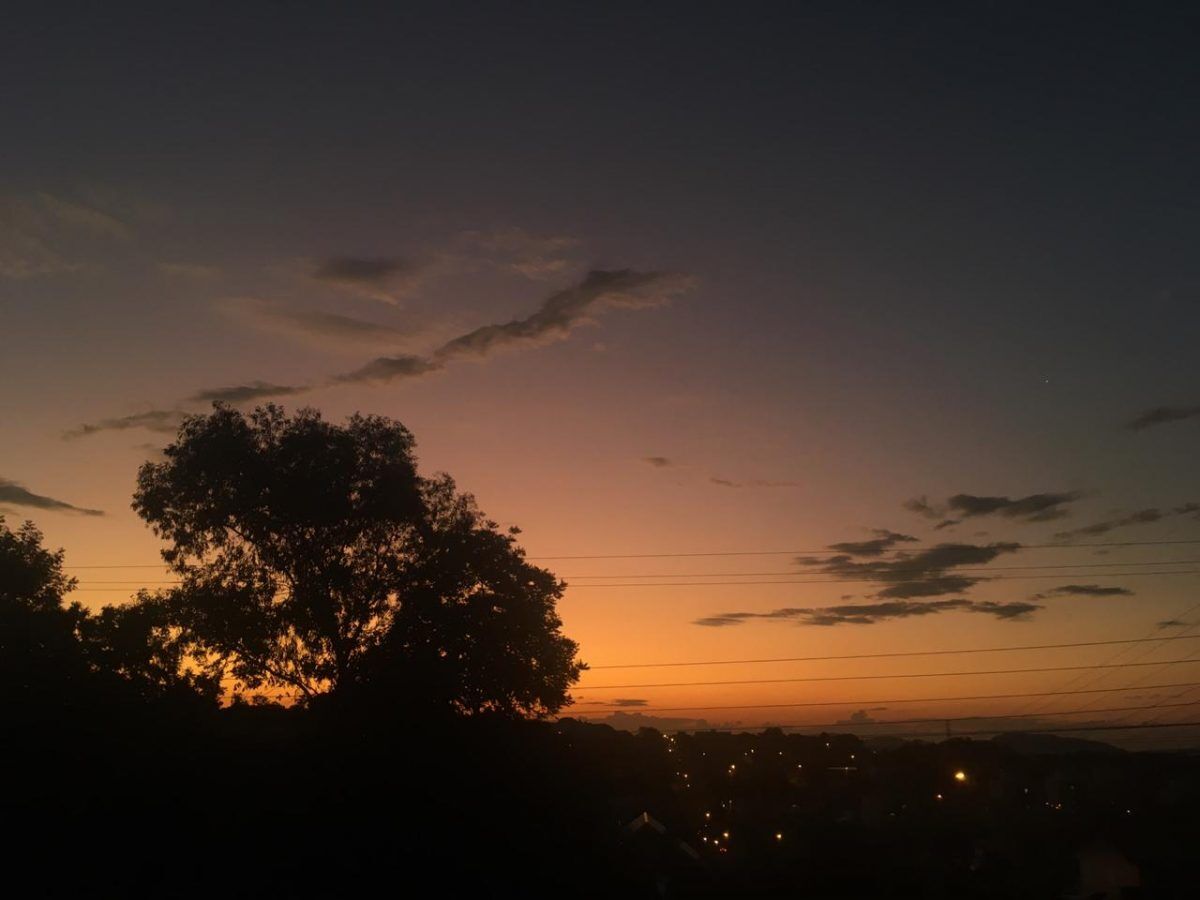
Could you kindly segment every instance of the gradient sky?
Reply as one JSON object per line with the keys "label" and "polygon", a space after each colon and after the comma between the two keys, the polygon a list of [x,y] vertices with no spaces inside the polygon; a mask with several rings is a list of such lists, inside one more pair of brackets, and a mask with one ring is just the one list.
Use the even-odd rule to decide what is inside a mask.
{"label": "gradient sky", "polygon": [[[520,525],[532,557],[815,550],[890,530],[919,539],[904,545],[1199,540],[1200,448],[1200,215],[1197,14],[1180,6],[975,4],[957,9],[842,2],[809,4],[407,4],[353,14],[338,6],[247,3],[185,12],[152,5],[17,5],[0,35],[0,503],[11,523],[31,517],[73,565],[154,564],[159,546],[129,507],[137,466],[171,437],[162,430],[112,427],[124,417],[200,410],[218,388],[319,407],[332,420],[359,411],[395,416],[415,433],[424,471],[449,471],[498,522]],[[969,602],[926,614],[820,626],[802,613],[694,624],[723,614],[878,603],[887,582],[645,587],[718,573],[814,573],[790,555],[544,561],[572,583],[559,611],[590,664],[757,658],[1142,637],[1197,604],[1197,575],[1105,577],[1102,569],[1037,570],[1048,578],[986,582],[909,602]],[[1059,689],[1078,672],[895,681],[579,690],[579,700],[629,700],[714,722],[833,721],[876,700]],[[583,686],[1075,665],[1107,660],[1120,648],[885,661],[589,671]],[[1200,544],[1006,550],[992,566],[1129,563],[1108,571],[1157,570],[1147,562],[1200,559]],[[164,577],[152,569],[78,570],[88,605],[119,601],[140,583]],[[953,496],[1008,498],[1057,495],[1051,505],[1001,506],[938,530]],[[1112,671],[1100,685],[1200,681],[1200,664]],[[903,714],[1028,711],[1026,702],[904,705]],[[829,701],[845,708],[675,711],[675,707]],[[1200,647],[1182,640],[1159,650],[1130,649],[1124,661],[1182,658]],[[1130,694],[1059,698],[1059,708],[1127,705]],[[1125,588],[1125,595],[1055,591],[1067,584]],[[925,496],[935,518],[903,507]]]}

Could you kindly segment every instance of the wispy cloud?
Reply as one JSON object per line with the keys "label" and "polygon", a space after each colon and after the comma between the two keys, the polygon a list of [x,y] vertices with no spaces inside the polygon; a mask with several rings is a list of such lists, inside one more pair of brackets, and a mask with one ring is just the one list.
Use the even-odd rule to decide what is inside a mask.
{"label": "wispy cloud", "polygon": [[[262,381],[204,389],[183,400],[182,406],[216,400],[238,402],[296,395],[324,386],[386,383],[428,375],[462,359],[484,359],[499,351],[535,347],[551,341],[566,339],[574,329],[596,321],[603,313],[617,309],[642,309],[662,306],[692,284],[688,277],[668,273],[620,270],[590,272],[580,283],[550,295],[532,314],[503,323],[482,326],[446,341],[427,356],[404,354],[377,358],[352,371],[307,385],[286,385]],[[80,437],[101,431],[145,427],[174,432],[183,414],[179,409],[157,410],[86,424],[67,432],[65,437]]]}
{"label": "wispy cloud", "polygon": [[395,257],[375,257],[339,256],[329,258],[319,263],[312,273],[313,279],[367,298],[394,304],[398,302],[398,289],[410,286],[421,270],[420,265]]}
{"label": "wispy cloud", "polygon": [[1171,407],[1164,406],[1148,409],[1126,423],[1125,428],[1129,430],[1138,431],[1162,425],[1194,418],[1200,415],[1200,405],[1195,406]]}
{"label": "wispy cloud", "polygon": [[691,283],[688,279],[673,274],[620,270],[591,272],[578,284],[551,295],[530,315],[504,323],[482,326],[448,340],[426,358],[407,355],[379,358],[356,370],[334,377],[334,383],[383,382],[428,374],[460,359],[482,359],[502,350],[538,346],[548,342],[565,339],[577,327],[594,322],[599,315],[613,309],[640,309],[662,306]]}
{"label": "wispy cloud", "polygon": [[140,428],[162,433],[173,434],[177,431],[186,413],[179,409],[166,409],[162,410],[151,410],[119,417],[103,419],[93,423],[86,423],[63,433],[64,439],[74,439],[93,435],[105,431],[116,431]]}
{"label": "wispy cloud", "polygon": [[1006,518],[1035,523],[1062,518],[1068,514],[1066,506],[1083,496],[1080,492],[1035,493],[1015,499],[1004,496],[985,496],[962,493],[951,496],[944,504],[933,504],[924,496],[908,500],[902,505],[905,509],[937,523],[935,531],[956,525],[966,519],[982,516],[998,515]]}
{"label": "wispy cloud", "polygon": [[296,308],[256,298],[227,298],[217,303],[217,310],[223,314],[264,331],[300,339],[315,346],[395,347],[403,342],[412,340],[421,333],[417,328],[403,328],[325,311]]}
{"label": "wispy cloud", "polygon": [[85,508],[47,496],[34,493],[17,482],[0,477],[0,504],[5,504],[89,516],[102,516],[106,514],[101,510]]}
{"label": "wispy cloud", "polygon": [[89,249],[129,240],[133,232],[124,222],[95,205],[69,200],[45,192],[0,198],[0,277],[22,279],[78,269],[80,254]]}
{"label": "wispy cloud", "polygon": [[992,601],[974,601],[964,598],[940,600],[907,600],[899,599],[867,604],[848,604],[819,607],[793,607],[776,609],[766,612],[732,612],[695,619],[693,624],[709,627],[726,627],[740,625],[752,620],[765,620],[791,622],[804,626],[869,625],[893,620],[927,616],[948,612],[961,612],[985,614],[1004,620],[1025,620],[1042,605],[1029,601],[1003,603]]}
{"label": "wispy cloud", "polygon": [[1180,506],[1169,509],[1147,508],[1116,518],[1097,522],[1075,529],[1057,532],[1055,538],[1063,540],[1070,540],[1080,537],[1093,537],[1103,535],[1120,528],[1157,523],[1165,519],[1183,516],[1192,516],[1200,519],[1200,503],[1186,503]]}
{"label": "wispy cloud", "polygon": [[877,535],[876,539],[856,542],[842,542],[829,545],[829,549],[853,556],[879,556],[895,547],[897,544],[917,541],[917,538],[885,529],[873,529],[872,533]]}
{"label": "wispy cloud", "polygon": [[560,235],[538,235],[519,228],[508,228],[491,231],[469,231],[460,235],[459,242],[463,254],[487,263],[499,269],[533,280],[541,280],[559,277],[577,266],[574,254],[581,242],[576,238]]}
{"label": "wispy cloud", "polygon": [[207,389],[197,392],[186,399],[188,403],[198,403],[221,402],[236,404],[261,399],[287,396],[309,392],[312,388],[306,385],[283,385],[260,381],[253,381],[246,384]]}

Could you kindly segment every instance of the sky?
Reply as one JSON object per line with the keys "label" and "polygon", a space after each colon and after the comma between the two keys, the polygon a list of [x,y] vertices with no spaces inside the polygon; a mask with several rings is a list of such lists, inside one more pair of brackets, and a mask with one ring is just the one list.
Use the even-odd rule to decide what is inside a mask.
{"label": "sky", "polygon": [[[1173,689],[960,702],[923,699],[1200,681],[1200,665],[1142,665],[1200,653],[1191,641],[973,655],[608,670],[601,666],[863,654],[1199,635],[1200,521],[1200,369],[1194,363],[1200,320],[1197,13],[1184,4],[834,4],[403,4],[353,11],[331,4],[13,6],[0,39],[0,506],[11,524],[32,518],[71,566],[131,566],[73,570],[89,607],[118,602],[157,578],[158,543],[129,507],[137,468],[170,440],[179,416],[220,400],[316,406],[335,421],[358,411],[396,417],[413,431],[423,472],[447,471],[502,525],[519,524],[527,553],[570,583],[559,612],[588,664],[572,712],[704,719],[713,724],[1020,713],[1165,702]],[[909,678],[879,676],[1115,663],[1127,669]],[[685,685],[681,682],[857,677],[852,681]]]}

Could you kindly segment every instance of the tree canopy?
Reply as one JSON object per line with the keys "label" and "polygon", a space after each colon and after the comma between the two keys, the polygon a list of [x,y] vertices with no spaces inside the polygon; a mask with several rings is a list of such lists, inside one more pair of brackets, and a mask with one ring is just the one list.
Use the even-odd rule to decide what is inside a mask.
{"label": "tree canopy", "polygon": [[312,408],[289,415],[273,404],[246,414],[217,403],[210,414],[189,416],[159,462],[146,462],[139,471],[133,507],[169,545],[163,557],[181,579],[178,587],[139,599],[142,606],[153,604],[155,621],[173,630],[181,650],[207,675],[244,690],[265,689],[309,702],[318,697],[370,696],[473,713],[485,711],[541,716],[558,711],[584,666],[576,658],[577,644],[563,635],[555,606],[565,586],[550,572],[528,563],[512,529],[502,532],[446,474],[428,478],[418,475],[412,434],[401,424],[383,417],[354,415],[343,426],[327,422]]}

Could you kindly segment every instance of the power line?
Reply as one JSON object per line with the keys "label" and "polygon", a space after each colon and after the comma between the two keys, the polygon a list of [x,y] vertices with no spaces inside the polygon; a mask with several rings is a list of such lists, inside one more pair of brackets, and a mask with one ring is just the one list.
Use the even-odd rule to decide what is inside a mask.
{"label": "power line", "polygon": [[[1181,722],[1158,723],[1116,724],[1055,728],[1021,729],[983,729],[957,732],[950,737],[967,737],[1004,734],[1055,734],[1109,731],[1118,731],[1200,726],[1200,721],[1183,721]],[[938,731],[928,732],[904,732],[890,734],[886,737],[903,738],[923,738],[927,737],[946,738],[946,733]],[[749,729],[723,728],[714,728],[709,730],[723,732],[736,731]]]}
{"label": "power line", "polygon": [[[766,581],[650,582],[634,582],[610,584],[574,584],[569,587],[576,589],[599,589],[665,587],[740,587],[762,585],[808,585],[868,583],[873,584],[901,583],[905,580],[920,580],[919,576],[911,579],[893,580],[878,578],[797,579]],[[1120,572],[1086,573],[1090,578],[1171,576],[1200,574],[1200,569],[1175,571],[1145,572]],[[1025,575],[1002,575],[979,580],[993,581],[1050,579],[1059,579],[1071,577],[1076,573],[1066,572],[1051,574]],[[78,592],[126,591],[126,587],[85,587],[73,589]],[[974,573],[992,571],[985,568],[952,568],[953,573],[969,572]],[[148,582],[129,581],[123,583],[135,586],[149,584]],[[169,585],[175,582],[162,582]]]}
{"label": "power line", "polygon": [[794,678],[683,682],[671,683],[647,683],[588,685],[576,687],[574,691],[681,687],[698,687],[821,682],[904,679],[917,678],[952,677],[979,675],[997,675],[1039,673],[1107,669],[1114,669],[1194,663],[1200,663],[1200,659],[1189,657],[1181,659],[1162,661],[1138,662],[1010,669],[943,672],[798,677]]}
{"label": "power line", "polygon": [[[611,584],[576,584],[569,586],[575,589],[603,589],[641,587],[717,587],[765,585],[789,585],[867,583],[878,584],[901,583],[907,580],[920,581],[919,576],[910,579],[892,580],[878,578],[852,578],[757,581],[699,582],[634,582]],[[1144,577],[1200,574],[1200,569],[1154,572],[1119,572],[1087,573],[1087,577]],[[1013,580],[1056,579],[1071,577],[1071,572],[1050,574],[996,576],[985,580],[990,581]],[[951,568],[953,574],[965,572],[978,573],[992,570],[982,568]]]}
{"label": "power line", "polygon": [[[527,556],[527,560],[623,559],[715,557],[728,556],[761,556],[823,554],[837,551],[830,547],[813,550],[738,551],[632,554],[586,554],[543,556]],[[1200,539],[1183,540],[1130,541],[1122,542],[1064,543],[1021,544],[1020,549],[1045,549],[1054,548],[1073,549],[1200,544]],[[69,570],[88,569],[169,568],[165,563],[147,564],[72,565],[62,567]],[[880,554],[909,553],[912,547],[929,546],[924,542],[907,542],[908,547],[884,550]]]}
{"label": "power line", "polygon": [[[985,567],[955,568],[956,572],[1018,571],[1031,570],[1109,568],[1124,566],[1142,566],[1195,565],[1200,564],[1200,559],[1166,560],[1147,562],[1118,562],[1085,564],[1069,563],[1045,565],[989,566]],[[723,578],[779,576],[797,576],[807,574],[793,569],[782,571],[728,572],[660,573],[593,575],[574,575],[564,574],[558,577],[564,579],[661,578]],[[79,581],[81,585],[104,584],[173,585],[183,583],[179,580],[147,581],[124,579],[107,581],[93,580]],[[1065,573],[1064,577],[1074,573]]]}
{"label": "power line", "polygon": [[722,665],[849,660],[984,653],[1105,646],[1165,641],[1200,639],[1200,634],[1193,635],[1154,637],[1049,644],[1019,645],[1015,646],[873,653],[777,658],[768,658],[619,664],[589,665],[588,670],[680,667]]}
{"label": "power line", "polygon": [[[811,550],[734,551],[675,553],[624,554],[529,556],[529,560],[621,559],[662,558],[684,558],[730,556],[761,556],[821,554],[838,551],[833,547],[827,546],[821,549]],[[1060,548],[1066,549],[1191,544],[1200,543],[1200,539],[1176,540],[1078,543],[1060,543],[1022,544],[1019,549],[1037,549]],[[933,546],[925,542],[906,542],[906,547],[883,550],[880,554],[905,553],[916,547]]]}
{"label": "power line", "polygon": [[[906,725],[932,723],[943,723],[1040,717],[1040,714],[1004,714],[877,720],[857,722],[847,720],[819,723],[783,723],[764,726],[784,729],[817,728],[834,728],[843,726],[866,727],[888,727],[898,725]],[[1091,709],[1087,708],[1054,712],[1053,716],[1064,716],[1099,713],[1144,711],[1161,708],[1171,708],[1190,707],[1200,705],[1200,700],[1189,701],[1158,706],[1131,706]],[[603,721],[599,719],[580,720],[581,721]],[[889,733],[881,736],[893,736]]]}
{"label": "power line", "polygon": [[1141,689],[1148,690],[1200,687],[1200,682],[1190,682],[1121,687],[1095,688],[1061,691],[959,696],[874,699],[854,699],[831,701],[809,701],[789,703],[681,706],[673,707],[636,707],[638,713],[653,712],[709,711],[718,710],[752,710],[786,708],[844,707],[907,703],[946,702],[959,702],[1104,693]]}

